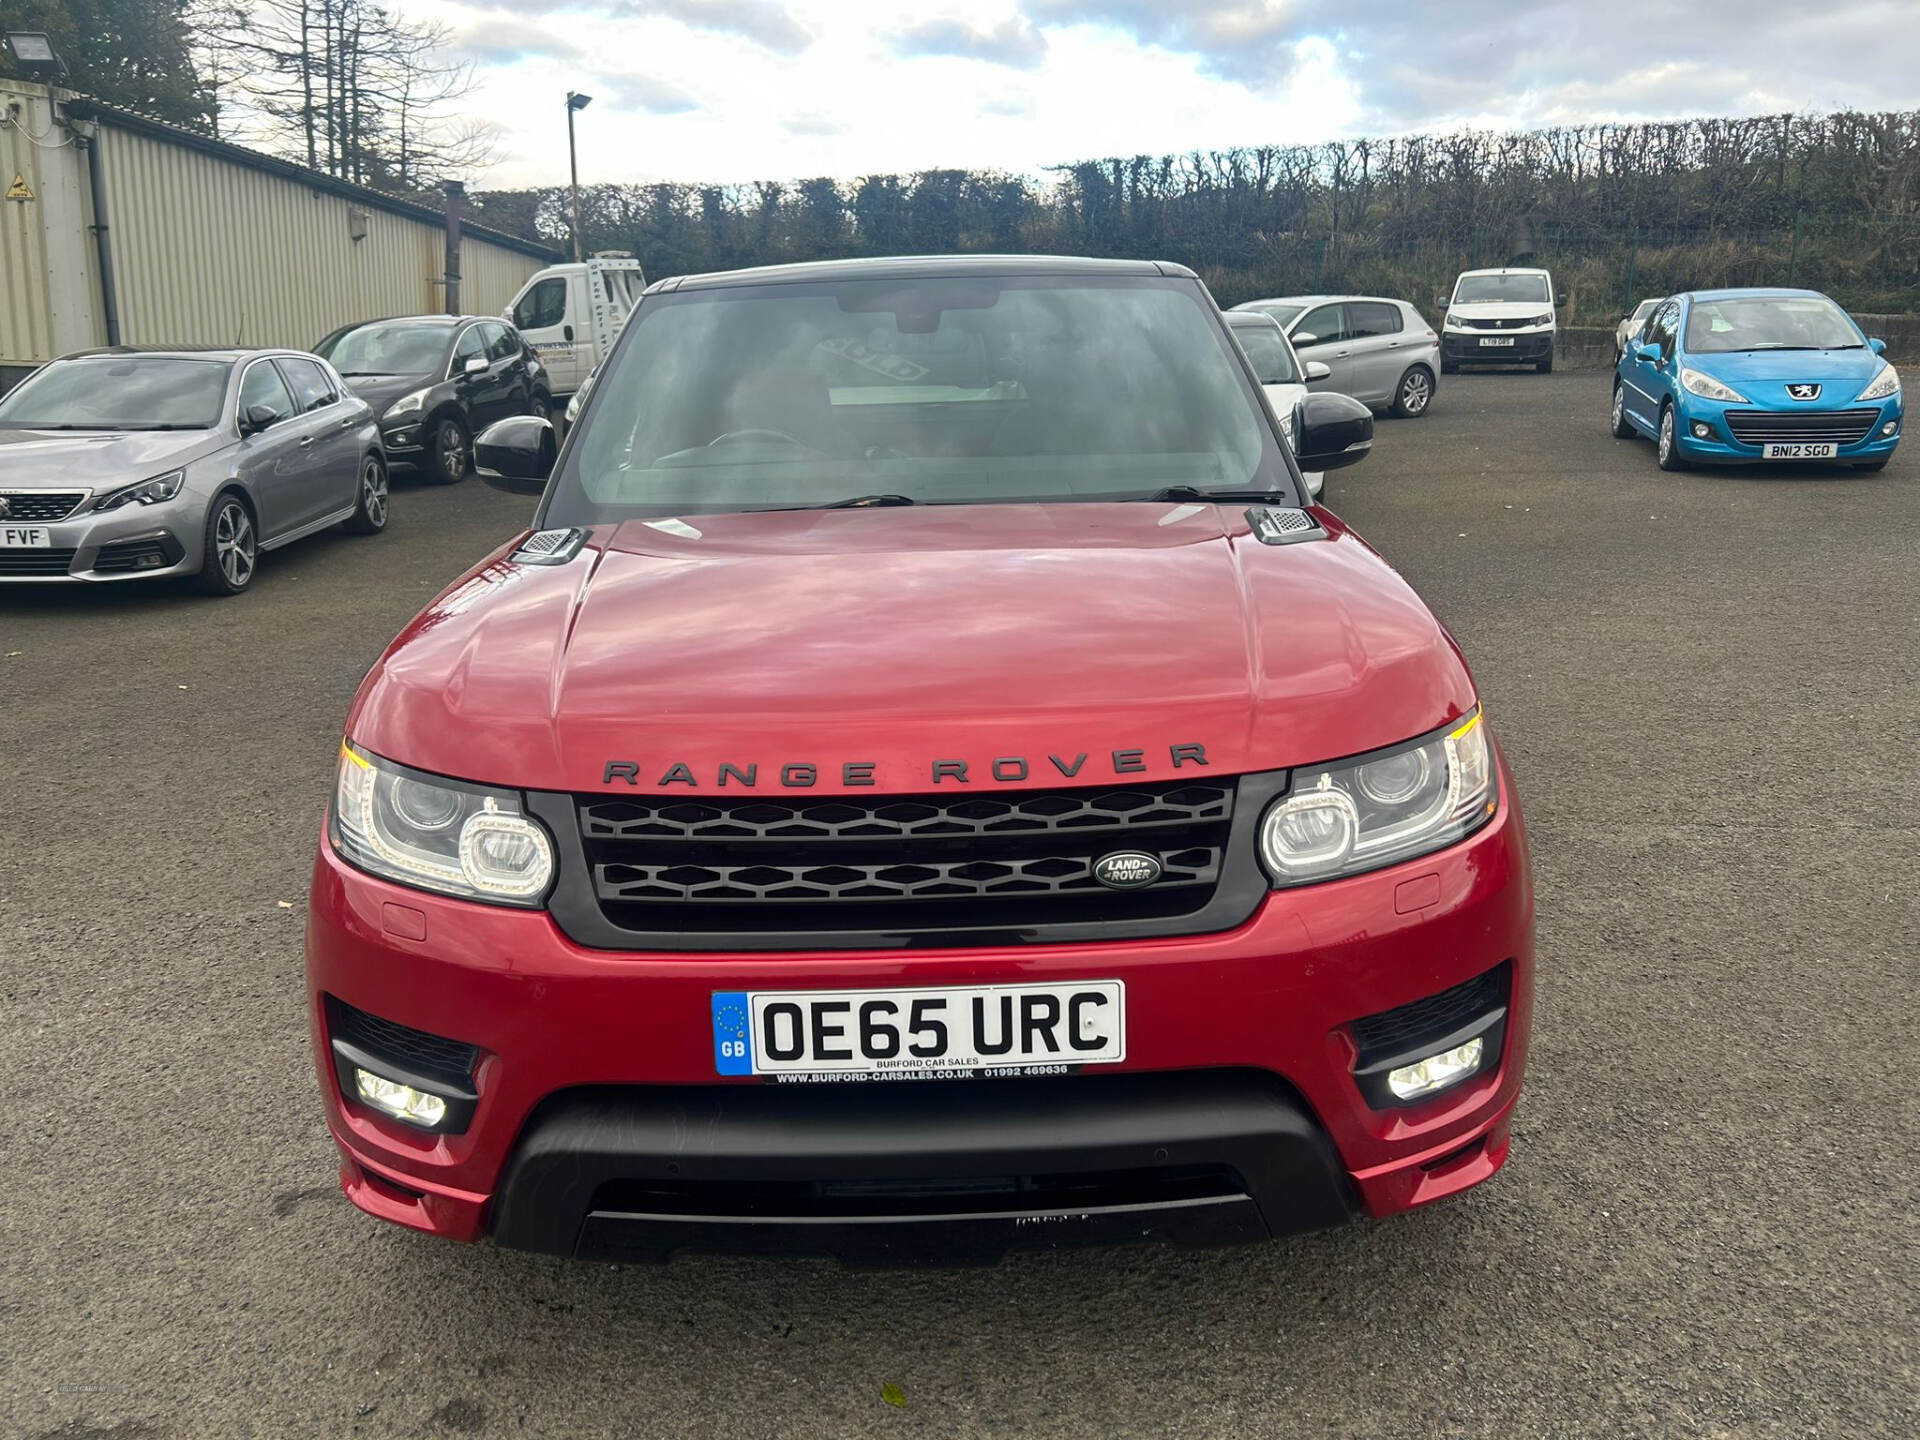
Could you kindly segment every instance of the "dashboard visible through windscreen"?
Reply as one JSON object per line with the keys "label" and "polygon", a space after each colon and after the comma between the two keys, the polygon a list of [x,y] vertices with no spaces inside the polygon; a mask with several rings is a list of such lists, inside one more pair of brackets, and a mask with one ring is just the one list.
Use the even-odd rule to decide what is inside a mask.
{"label": "dashboard visible through windscreen", "polygon": [[1168,487],[1288,490],[1291,474],[1205,292],[1192,280],[1074,276],[886,279],[705,288],[647,297],[601,378],[548,500],[546,524],[579,524],[646,514],[813,506],[874,493],[926,503],[1132,498]]}

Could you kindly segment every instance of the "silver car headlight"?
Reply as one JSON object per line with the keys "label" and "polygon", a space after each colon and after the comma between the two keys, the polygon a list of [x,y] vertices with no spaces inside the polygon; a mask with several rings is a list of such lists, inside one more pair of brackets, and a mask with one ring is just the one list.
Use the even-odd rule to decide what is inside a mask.
{"label": "silver car headlight", "polygon": [[1372,870],[1452,845],[1488,823],[1498,807],[1492,753],[1479,710],[1443,733],[1339,765],[1295,771],[1288,794],[1272,802],[1260,826],[1260,855],[1274,887],[1311,883]]}
{"label": "silver car headlight", "polygon": [[1744,395],[1704,373],[1688,367],[1683,367],[1679,375],[1680,383],[1685,390],[1699,397],[1722,403],[1749,403]]}
{"label": "silver car headlight", "polygon": [[398,398],[384,413],[384,418],[395,419],[419,412],[423,409],[424,403],[429,391],[424,388]]}
{"label": "silver car headlight", "polygon": [[1876,401],[1888,399],[1900,395],[1902,387],[1899,376],[1894,366],[1887,363],[1865,390],[1857,397],[1857,401]]}
{"label": "silver car headlight", "polygon": [[523,813],[517,793],[475,786],[399,767],[342,742],[331,831],[336,851],[350,864],[383,878],[449,895],[507,905],[538,906],[553,878],[553,846],[543,826]]}
{"label": "silver car headlight", "polygon": [[96,499],[89,508],[96,513],[113,511],[129,504],[150,505],[171,499],[178,494],[184,482],[184,469],[172,472],[111,490]]}

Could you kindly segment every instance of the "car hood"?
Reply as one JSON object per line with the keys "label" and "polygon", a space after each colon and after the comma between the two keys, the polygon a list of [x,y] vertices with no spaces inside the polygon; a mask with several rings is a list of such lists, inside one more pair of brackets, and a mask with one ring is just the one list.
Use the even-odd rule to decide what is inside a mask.
{"label": "car hood", "polygon": [[0,489],[103,488],[142,480],[208,455],[234,442],[233,437],[220,430],[166,431],[54,431],[0,427]]}
{"label": "car hood", "polygon": [[432,374],[424,375],[390,375],[343,377],[348,388],[363,400],[378,414],[401,396],[428,387],[438,382]]}
{"label": "car hood", "polygon": [[643,791],[712,792],[722,764],[758,767],[759,783],[919,793],[932,789],[934,761],[964,761],[970,788],[1082,784],[1267,770],[1346,756],[1423,734],[1473,705],[1472,681],[1450,639],[1401,577],[1326,512],[1328,539],[1274,546],[1253,538],[1242,505],[1080,503],[716,514],[595,528],[583,553],[564,565],[521,564],[500,550],[434,600],[366,678],[349,721],[348,737],[373,752],[429,772],[534,790],[626,790],[609,763],[631,763]]}
{"label": "car hood", "polygon": [[[1843,408],[1849,406],[1888,362],[1865,347],[1856,349],[1810,350],[1766,350],[1717,353],[1684,352],[1680,362],[1734,388],[1755,403],[1782,407]],[[1821,392],[1812,402],[1795,400],[1786,393],[1788,384],[1820,384]]]}
{"label": "car hood", "polygon": [[1550,300],[1504,301],[1458,303],[1448,306],[1447,317],[1462,319],[1513,319],[1546,314],[1551,320],[1554,307]]}

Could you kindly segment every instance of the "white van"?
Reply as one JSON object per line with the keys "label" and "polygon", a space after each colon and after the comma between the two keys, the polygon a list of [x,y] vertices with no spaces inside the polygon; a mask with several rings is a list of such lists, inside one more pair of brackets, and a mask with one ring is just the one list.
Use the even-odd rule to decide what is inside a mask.
{"label": "white van", "polygon": [[1435,300],[1446,311],[1441,337],[1441,366],[1444,374],[1458,373],[1461,364],[1531,364],[1543,374],[1552,370],[1557,327],[1555,307],[1565,303],[1565,295],[1556,295],[1549,272],[1545,269],[1504,267],[1461,272],[1450,293],[1442,292]]}
{"label": "white van", "polygon": [[504,314],[534,349],[548,373],[552,397],[558,403],[574,393],[606,355],[646,286],[640,265],[628,252],[598,252],[586,261],[549,266],[528,279]]}

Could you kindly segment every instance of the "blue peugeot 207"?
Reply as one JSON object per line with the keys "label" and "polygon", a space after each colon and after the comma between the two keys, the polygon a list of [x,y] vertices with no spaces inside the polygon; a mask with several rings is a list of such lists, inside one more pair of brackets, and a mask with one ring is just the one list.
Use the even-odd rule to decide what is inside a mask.
{"label": "blue peugeot 207", "polygon": [[1656,441],[1660,468],[1679,471],[1690,463],[1727,464],[1773,461],[1831,461],[1873,471],[1885,466],[1899,442],[1903,396],[1897,370],[1883,358],[1884,342],[1866,338],[1852,319],[1828,296],[1808,290],[1754,288],[1687,292],[1663,301],[1626,345],[1617,368],[1610,415],[1615,438],[1643,435]]}

